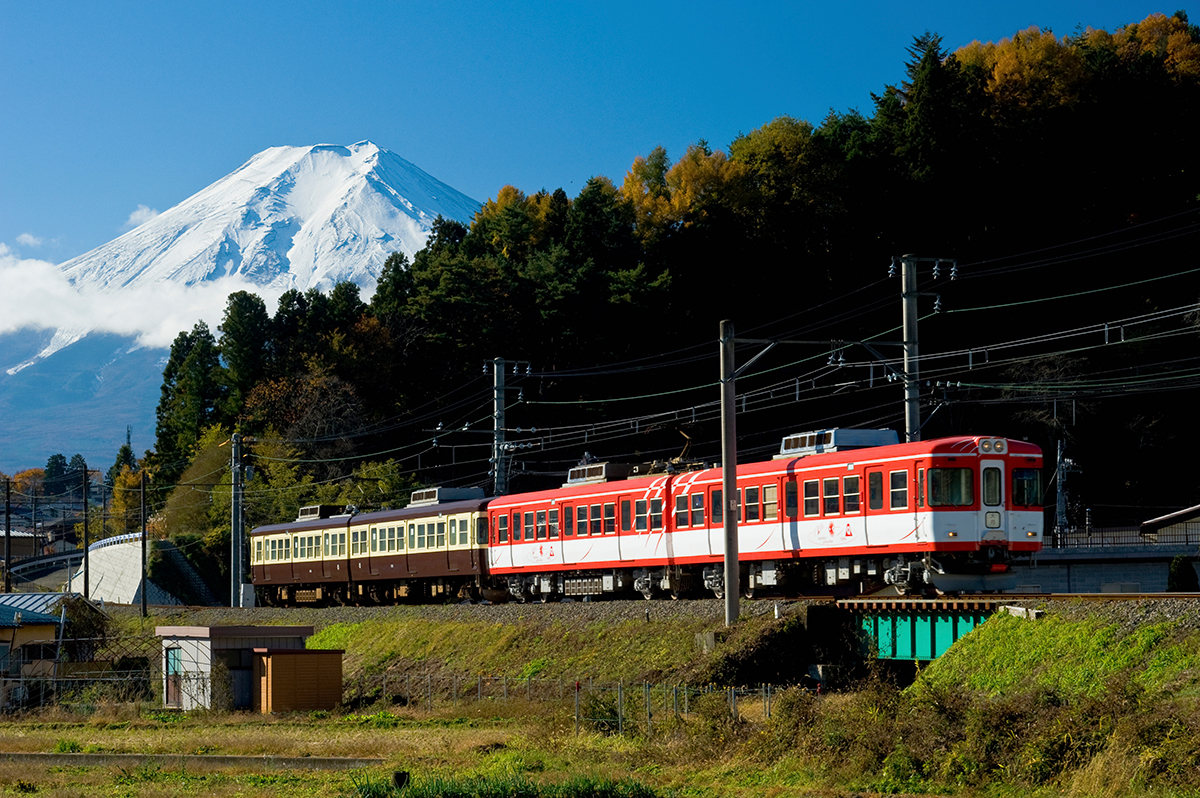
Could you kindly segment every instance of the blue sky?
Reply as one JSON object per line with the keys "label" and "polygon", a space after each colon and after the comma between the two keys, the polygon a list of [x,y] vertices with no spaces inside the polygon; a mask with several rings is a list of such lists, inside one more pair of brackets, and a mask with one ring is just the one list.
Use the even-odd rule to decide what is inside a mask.
{"label": "blue sky", "polygon": [[375,141],[481,202],[509,182],[528,192],[561,186],[573,197],[588,178],[599,173],[620,181],[634,157],[662,144],[673,159],[700,138],[723,150],[733,138],[784,114],[818,123],[830,109],[872,111],[871,93],[902,80],[906,46],[925,30],[937,31],[951,50],[976,39],[995,41],[1035,24],[1063,36],[1085,26],[1109,29],[1177,8],[1136,0],[1013,2],[612,2],[275,2],[42,2],[0,1],[0,257],[60,263],[122,234],[139,214],[166,210],[270,146]]}

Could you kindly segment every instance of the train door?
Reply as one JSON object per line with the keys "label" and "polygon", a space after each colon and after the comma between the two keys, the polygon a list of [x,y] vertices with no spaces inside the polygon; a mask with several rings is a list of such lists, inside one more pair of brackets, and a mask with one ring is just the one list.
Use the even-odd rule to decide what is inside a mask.
{"label": "train door", "polygon": [[321,559],[321,574],[324,579],[333,579],[336,575],[334,558],[336,557],[337,537],[337,531],[324,531],[321,535],[320,551]]}
{"label": "train door", "polygon": [[980,543],[998,542],[1007,542],[1007,513],[1005,509],[1005,484],[1004,475],[1005,463],[1001,460],[981,460],[980,465],[980,486],[981,508],[983,512],[983,528],[980,535]]}
{"label": "train door", "polygon": [[863,526],[865,541],[865,545],[879,545],[885,542],[884,532],[885,506],[884,472],[879,469],[866,470],[867,494],[866,505],[864,509]]}

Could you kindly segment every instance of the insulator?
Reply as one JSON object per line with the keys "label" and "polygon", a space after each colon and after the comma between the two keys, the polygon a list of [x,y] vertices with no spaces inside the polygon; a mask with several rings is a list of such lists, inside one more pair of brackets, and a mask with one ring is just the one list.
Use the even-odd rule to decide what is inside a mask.
{"label": "insulator", "polygon": [[950,278],[952,282],[955,280],[957,276],[958,265],[956,260],[952,261],[951,270],[951,274]]}
{"label": "insulator", "polygon": [[888,270],[888,276],[891,277],[895,276],[896,271],[897,259],[893,257]]}
{"label": "insulator", "polygon": [[934,312],[937,313],[941,311],[941,298],[939,293],[935,298]]}
{"label": "insulator", "polygon": [[530,364],[526,364],[526,370],[525,372],[526,376],[527,376],[531,375],[531,366]]}
{"label": "insulator", "polygon": [[938,279],[940,275],[940,265],[941,261],[937,260],[934,264],[932,274],[934,279]]}

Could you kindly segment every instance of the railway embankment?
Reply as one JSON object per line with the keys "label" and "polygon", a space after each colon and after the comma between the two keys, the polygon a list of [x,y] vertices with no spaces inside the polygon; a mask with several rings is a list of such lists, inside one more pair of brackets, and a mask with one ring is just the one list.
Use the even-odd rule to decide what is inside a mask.
{"label": "railway embankment", "polygon": [[[1197,794],[1200,786],[1200,598],[1097,601],[1072,599],[1021,602],[1041,613],[998,613],[936,660],[923,665],[912,684],[897,684],[884,669],[867,666],[849,688],[820,694],[794,687],[777,694],[769,719],[721,725],[721,759],[756,766],[781,779],[803,772],[809,784],[904,793],[968,794],[1000,785],[1077,795]],[[742,621],[726,631],[720,602],[600,602],[593,604],[358,608],[159,611],[150,624],[286,623],[315,626],[314,645],[346,649],[348,691],[368,700],[379,677],[418,674],[499,675],[529,679],[575,679],[744,684],[761,682],[796,683],[796,665],[834,657],[831,651],[848,643],[822,625],[824,606],[805,602],[777,602],[761,601],[745,602]],[[130,613],[121,624],[144,623]]]}

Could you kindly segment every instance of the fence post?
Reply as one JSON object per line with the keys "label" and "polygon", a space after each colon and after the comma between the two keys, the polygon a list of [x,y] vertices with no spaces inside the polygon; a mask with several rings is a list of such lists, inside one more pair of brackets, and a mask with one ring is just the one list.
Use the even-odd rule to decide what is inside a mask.
{"label": "fence post", "polygon": [[646,740],[654,736],[654,731],[652,726],[650,726],[650,718],[653,718],[654,713],[650,711],[650,682],[642,682],[642,695],[646,697]]}
{"label": "fence post", "polygon": [[623,682],[618,682],[618,733],[623,735]]}
{"label": "fence post", "polygon": [[580,683],[576,680],[575,687],[574,707],[575,711],[575,733],[577,737],[580,729]]}

